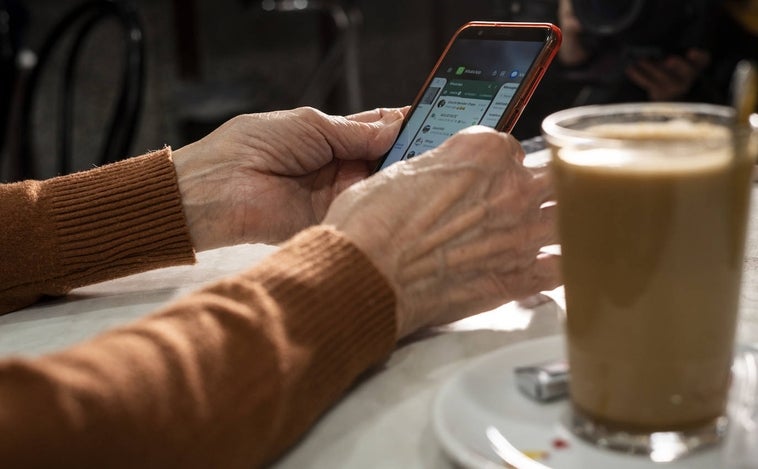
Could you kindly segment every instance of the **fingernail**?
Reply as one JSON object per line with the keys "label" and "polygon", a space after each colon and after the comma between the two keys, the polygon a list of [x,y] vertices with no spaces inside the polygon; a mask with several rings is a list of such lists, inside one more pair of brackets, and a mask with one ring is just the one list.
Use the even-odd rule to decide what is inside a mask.
{"label": "fingernail", "polygon": [[402,120],[404,116],[401,111],[396,109],[387,110],[381,118],[381,122],[388,125]]}

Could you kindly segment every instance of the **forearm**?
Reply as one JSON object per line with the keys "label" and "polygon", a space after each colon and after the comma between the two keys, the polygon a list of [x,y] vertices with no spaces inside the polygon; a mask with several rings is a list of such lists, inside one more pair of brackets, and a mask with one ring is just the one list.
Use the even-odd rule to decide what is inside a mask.
{"label": "forearm", "polygon": [[0,211],[3,221],[0,231],[0,314],[28,305],[44,295],[61,295],[77,287],[159,267],[194,262],[194,254],[185,221],[169,149],[95,169],[44,181],[30,181],[0,186]]}
{"label": "forearm", "polygon": [[214,284],[129,327],[112,332],[74,349],[38,360],[6,361],[0,367],[0,459],[9,466],[142,467],[255,467],[271,461],[290,445],[369,367],[382,361],[393,348],[395,333],[394,298],[391,288],[366,257],[340,235],[327,229],[317,228],[305,232],[255,268],[239,276]]}

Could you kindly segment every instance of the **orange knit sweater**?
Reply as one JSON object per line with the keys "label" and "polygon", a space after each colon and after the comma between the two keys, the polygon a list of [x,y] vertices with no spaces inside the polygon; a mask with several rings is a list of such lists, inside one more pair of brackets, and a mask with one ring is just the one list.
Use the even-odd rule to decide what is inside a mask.
{"label": "orange knit sweater", "polygon": [[[362,372],[385,359],[393,348],[395,333],[394,296],[388,283],[358,249],[334,230],[316,226],[296,236],[274,254],[247,271],[204,288],[135,323],[108,332],[75,347],[36,359],[6,358],[0,361],[0,467],[157,467],[208,468],[257,467],[270,462],[292,445]],[[43,295],[61,295],[75,287],[157,267],[193,262],[194,258],[180,202],[169,149],[82,173],[39,182],[26,182],[0,186],[0,313],[21,308]]]}

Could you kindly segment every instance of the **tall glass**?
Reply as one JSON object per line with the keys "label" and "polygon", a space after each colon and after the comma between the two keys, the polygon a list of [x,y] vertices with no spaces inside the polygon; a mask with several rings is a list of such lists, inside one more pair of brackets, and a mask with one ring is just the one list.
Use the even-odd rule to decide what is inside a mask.
{"label": "tall glass", "polygon": [[732,108],[700,104],[638,103],[579,107],[555,113],[545,119],[541,128],[552,151],[567,311],[566,331],[571,378],[571,431],[594,444],[626,452],[647,454],[656,461],[672,460],[702,446],[717,443],[724,433],[743,259],[751,173],[756,158],[748,145],[749,132],[735,126]]}

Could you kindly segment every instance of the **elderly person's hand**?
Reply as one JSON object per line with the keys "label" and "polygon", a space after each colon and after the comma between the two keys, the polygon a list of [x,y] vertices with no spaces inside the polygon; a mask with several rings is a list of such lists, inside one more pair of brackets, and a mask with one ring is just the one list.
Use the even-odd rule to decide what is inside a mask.
{"label": "elderly person's hand", "polygon": [[685,55],[671,55],[661,60],[639,60],[627,68],[626,74],[631,81],[646,91],[651,101],[660,101],[679,100],[687,94],[704,69],[710,64],[710,54],[704,50],[692,48],[686,51]]}
{"label": "elderly person's hand", "polygon": [[479,126],[467,129],[453,136],[438,148],[410,160],[398,163],[347,190],[334,201],[324,221],[345,233],[375,264],[393,286],[397,299],[398,339],[424,326],[445,323],[489,309],[511,300],[523,298],[559,286],[558,257],[541,252],[540,248],[556,243],[554,227],[554,205],[550,205],[552,190],[547,171],[531,171],[522,165],[523,150],[512,136]]}
{"label": "elderly person's hand", "polygon": [[248,242],[277,242],[286,239],[303,228],[321,221],[333,199],[347,187],[369,175],[375,163],[391,146],[401,125],[404,109],[378,109],[347,117],[330,116],[311,108],[299,108],[295,110],[243,115],[231,119],[203,139],[174,151],[173,159],[194,248],[199,251],[222,246]]}

